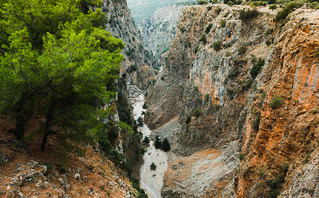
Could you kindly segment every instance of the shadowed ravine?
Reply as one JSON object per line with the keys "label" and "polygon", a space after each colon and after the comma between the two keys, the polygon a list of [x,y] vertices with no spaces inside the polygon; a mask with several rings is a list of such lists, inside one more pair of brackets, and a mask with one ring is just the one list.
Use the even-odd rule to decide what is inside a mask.
{"label": "shadowed ravine", "polygon": [[[163,176],[166,171],[168,166],[167,161],[167,154],[159,149],[155,149],[153,140],[151,140],[150,145],[147,150],[143,157],[144,163],[141,168],[140,175],[140,183],[141,187],[145,190],[148,197],[153,198],[161,198],[161,189],[163,185]],[[138,118],[141,117],[144,119],[144,115],[142,115],[143,110],[145,113],[147,109],[143,109],[144,100],[144,96],[141,90],[139,90],[136,86],[132,85],[128,85],[130,96],[130,100],[134,109],[133,111],[134,115],[134,119],[137,121]],[[143,134],[143,140],[145,137],[149,137],[152,132],[145,123],[143,127],[139,127],[137,130]],[[150,170],[150,166],[153,161],[156,166],[156,170]]]}

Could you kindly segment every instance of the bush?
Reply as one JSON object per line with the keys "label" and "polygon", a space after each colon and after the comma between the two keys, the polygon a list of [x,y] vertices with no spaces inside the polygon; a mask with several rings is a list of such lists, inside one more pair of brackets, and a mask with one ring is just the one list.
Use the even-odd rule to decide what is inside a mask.
{"label": "bush", "polygon": [[144,122],[142,117],[139,117],[137,120],[137,126],[142,127],[144,126]]}
{"label": "bush", "polygon": [[202,113],[202,110],[198,107],[194,110],[193,114],[195,117],[199,117]]}
{"label": "bush", "polygon": [[259,74],[263,67],[265,63],[266,62],[262,59],[260,59],[256,62],[258,63],[255,63],[251,70],[250,75],[251,73],[252,78],[254,78]]}
{"label": "bush", "polygon": [[221,48],[221,46],[222,42],[220,41],[216,41],[214,42],[213,43],[213,48],[215,51],[219,51]]}
{"label": "bush", "polygon": [[204,43],[205,45],[207,42],[206,35],[202,35],[202,38],[201,36],[200,41]]}
{"label": "bush", "polygon": [[283,97],[282,99],[281,96],[273,96],[270,103],[270,107],[273,109],[275,109],[279,107],[284,101]]}
{"label": "bush", "polygon": [[199,4],[197,5],[203,5],[208,4],[208,2],[203,0],[199,0],[197,3]]}
{"label": "bush", "polygon": [[212,27],[212,23],[209,23],[205,30],[205,32],[207,35],[210,31]]}
{"label": "bush", "polygon": [[267,47],[268,46],[272,44],[271,43],[268,39],[266,42]]}
{"label": "bush", "polygon": [[146,152],[146,151],[144,147],[142,147],[140,148],[140,152],[143,156]]}
{"label": "bush", "polygon": [[242,161],[244,159],[245,153],[240,153],[238,157],[239,157],[240,161]]}
{"label": "bush", "polygon": [[244,45],[240,46],[240,48],[238,50],[239,55],[242,55],[246,53],[247,49],[248,48]]}
{"label": "bush", "polygon": [[143,141],[144,143],[149,144],[150,142],[150,140],[148,136],[146,136]]}
{"label": "bush", "polygon": [[258,9],[251,9],[253,10],[249,9],[242,9],[244,10],[240,10],[239,15],[239,19],[243,21],[244,22],[246,22],[256,17],[258,17],[259,13],[257,10]]}
{"label": "bush", "polygon": [[253,82],[252,80],[248,80],[242,85],[241,90],[244,91],[248,89],[249,89]]}
{"label": "bush", "polygon": [[289,14],[297,8],[301,7],[304,4],[295,2],[290,2],[284,9],[278,12],[277,13],[276,18],[275,16],[275,21],[278,22],[282,22],[286,19]]}
{"label": "bush", "polygon": [[223,27],[225,27],[226,23],[226,20],[222,19],[220,22],[220,26]]}
{"label": "bush", "polygon": [[307,155],[303,161],[303,162],[301,163],[306,164],[309,162],[310,157],[310,153],[308,154]]}
{"label": "bush", "polygon": [[160,149],[162,147],[162,143],[159,139],[159,138],[158,134],[155,139],[155,147],[156,149]]}
{"label": "bush", "polygon": [[188,116],[186,119],[186,124],[189,124],[191,120],[191,116]]}
{"label": "bush", "polygon": [[197,46],[194,51],[194,52],[196,55],[199,49],[199,46]]}
{"label": "bush", "polygon": [[156,170],[157,167],[153,161],[151,165],[150,166],[151,171],[152,170]]}
{"label": "bush", "polygon": [[260,115],[258,115],[254,121],[252,127],[254,131],[258,131],[259,130],[260,120]]}
{"label": "bush", "polygon": [[271,6],[270,4],[269,9],[273,10],[277,9],[277,5],[275,4],[272,5]]}
{"label": "bush", "polygon": [[165,152],[169,151],[171,149],[170,144],[167,138],[165,138],[162,144],[162,150]]}
{"label": "bush", "polygon": [[142,107],[144,108],[142,109],[147,109],[147,106],[145,102]]}
{"label": "bush", "polygon": [[215,11],[216,14],[218,15],[221,11],[222,10],[219,6]]}

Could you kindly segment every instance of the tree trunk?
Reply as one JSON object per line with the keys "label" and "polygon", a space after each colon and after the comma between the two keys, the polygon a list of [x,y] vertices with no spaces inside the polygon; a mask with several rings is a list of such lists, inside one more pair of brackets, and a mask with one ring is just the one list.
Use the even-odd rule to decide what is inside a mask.
{"label": "tree trunk", "polygon": [[51,131],[50,126],[51,128],[51,123],[53,119],[53,113],[55,102],[55,101],[56,100],[52,99],[51,103],[46,116],[46,121],[45,126],[44,133],[41,146],[41,151],[44,151],[45,149],[48,136],[49,135]]}
{"label": "tree trunk", "polygon": [[20,140],[24,137],[24,132],[25,132],[24,128],[26,121],[24,117],[24,112],[23,114],[24,107],[25,97],[23,94],[17,105],[16,113],[15,117],[16,117],[15,129],[14,134],[17,139]]}

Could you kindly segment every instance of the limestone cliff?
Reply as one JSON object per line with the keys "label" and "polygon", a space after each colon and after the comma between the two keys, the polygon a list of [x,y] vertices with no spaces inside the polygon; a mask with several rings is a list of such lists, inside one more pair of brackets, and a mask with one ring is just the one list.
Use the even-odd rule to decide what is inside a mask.
{"label": "limestone cliff", "polygon": [[281,26],[273,22],[276,12],[261,8],[249,18],[242,17],[241,10],[250,7],[240,6],[230,7],[226,5],[204,5],[185,8],[179,22],[176,35],[168,54],[164,70],[157,79],[155,85],[147,91],[148,110],[147,117],[150,126],[161,136],[168,137],[173,144],[173,152],[162,190],[163,197],[266,197],[280,194],[281,197],[318,197],[318,152],[319,120],[318,116],[319,96],[319,59],[315,52],[319,45],[319,11],[304,9],[299,9],[290,14],[286,23]]}
{"label": "limestone cliff", "polygon": [[182,11],[185,6],[181,5],[170,5],[172,6],[167,6],[159,9],[150,17],[144,20],[139,27],[144,45],[150,49],[156,58],[159,59],[163,53],[167,52],[175,36],[176,30],[176,25],[178,21]]}
{"label": "limestone cliff", "polygon": [[153,67],[159,67],[159,62],[154,59],[153,55],[149,51],[145,49],[141,42],[140,34],[137,28],[134,23],[129,10],[127,6],[127,0],[103,0],[103,5],[102,10],[108,18],[108,23],[106,29],[114,36],[121,39],[125,43],[125,48],[122,53],[125,59],[122,64],[121,72],[122,74],[127,73],[123,76],[129,81],[144,89],[150,85],[152,80],[156,73]]}

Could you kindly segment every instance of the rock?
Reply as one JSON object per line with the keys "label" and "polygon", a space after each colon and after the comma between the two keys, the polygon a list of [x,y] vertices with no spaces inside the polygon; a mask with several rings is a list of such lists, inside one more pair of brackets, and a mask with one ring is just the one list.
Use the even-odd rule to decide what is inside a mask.
{"label": "rock", "polygon": [[35,161],[31,160],[25,165],[29,167],[28,168],[32,169],[36,167],[36,165],[37,167],[39,163]]}
{"label": "rock", "polygon": [[64,182],[62,178],[58,178],[58,180],[61,186],[65,185],[64,184]]}
{"label": "rock", "polygon": [[6,190],[2,190],[1,192],[0,190],[0,194],[6,194]]}
{"label": "rock", "polygon": [[74,176],[75,179],[80,180],[81,178],[80,179],[80,174],[78,173],[77,172]]}

